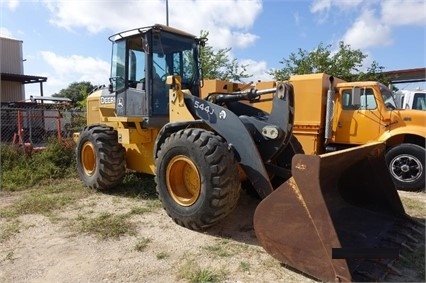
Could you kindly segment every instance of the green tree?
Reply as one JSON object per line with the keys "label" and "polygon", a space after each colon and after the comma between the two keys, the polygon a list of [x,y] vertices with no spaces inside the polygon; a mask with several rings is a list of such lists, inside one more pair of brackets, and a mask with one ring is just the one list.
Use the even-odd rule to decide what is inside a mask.
{"label": "green tree", "polygon": [[84,107],[86,103],[86,99],[89,93],[93,91],[95,87],[91,83],[86,81],[81,81],[83,82],[77,82],[71,83],[67,88],[60,90],[59,93],[56,93],[51,96],[58,97],[63,97],[70,98],[75,105],[79,106]]}
{"label": "green tree", "polygon": [[331,51],[331,45],[324,46],[321,42],[316,49],[312,51],[307,51],[299,48],[297,53],[291,53],[287,60],[285,57],[280,63],[285,65],[282,69],[274,70],[269,73],[277,80],[287,80],[291,75],[315,73],[320,73],[324,72],[348,81],[367,80],[377,80],[385,83],[389,83],[389,78],[382,74],[384,68],[375,61],[368,67],[366,72],[361,70],[364,61],[368,56],[358,49],[351,49],[350,45],[345,44],[341,41],[336,52]]}
{"label": "green tree", "polygon": [[[236,58],[231,59],[229,53],[231,50],[231,48],[225,48],[215,51],[214,48],[206,43],[206,44],[200,51],[200,55],[201,67],[204,79],[217,79],[229,81],[234,81],[241,82],[243,79],[251,77],[251,75],[247,74],[247,65],[243,65],[239,64]],[[201,31],[201,38],[208,38],[209,33],[206,31]]]}

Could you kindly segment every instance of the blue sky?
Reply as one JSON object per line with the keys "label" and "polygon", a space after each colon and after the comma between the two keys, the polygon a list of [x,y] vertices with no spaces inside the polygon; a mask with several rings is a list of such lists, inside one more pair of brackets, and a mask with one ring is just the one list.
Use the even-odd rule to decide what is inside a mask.
{"label": "blue sky", "polygon": [[[268,70],[284,67],[278,62],[301,49],[311,51],[321,43],[335,47],[342,40],[353,49],[359,49],[369,57],[364,62],[367,67],[375,60],[388,71],[399,69],[426,67],[426,1],[422,0],[292,0],[264,0],[169,0],[169,25],[197,35],[203,30],[209,31],[209,44],[216,48],[232,48],[230,55],[237,59],[240,64],[248,65],[248,73],[253,75],[250,80],[269,79]],[[50,0],[31,1],[9,0],[0,0],[0,36],[23,40],[24,74],[44,76],[49,78],[44,85],[44,95],[49,96],[68,86],[71,82],[88,81],[95,85],[108,83],[111,48],[108,36],[116,32],[157,23],[166,24],[166,0],[129,1],[125,0],[93,0],[89,1],[67,0],[58,1]],[[39,84],[26,85],[26,96],[39,94]],[[397,85],[403,88],[425,87],[424,83]]]}

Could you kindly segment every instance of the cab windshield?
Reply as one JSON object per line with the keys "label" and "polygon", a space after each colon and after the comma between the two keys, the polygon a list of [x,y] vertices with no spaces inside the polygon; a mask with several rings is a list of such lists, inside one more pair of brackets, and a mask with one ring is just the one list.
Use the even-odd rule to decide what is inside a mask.
{"label": "cab windshield", "polygon": [[392,92],[389,88],[382,84],[379,84],[379,86],[382,98],[384,103],[388,110],[393,110],[397,108],[397,105]]}
{"label": "cab windshield", "polygon": [[183,84],[192,84],[199,80],[198,65],[197,58],[198,46],[195,39],[185,37],[171,33],[165,32],[164,31],[158,34],[153,34],[152,46],[153,66],[159,77],[165,77],[171,75],[180,75]]}

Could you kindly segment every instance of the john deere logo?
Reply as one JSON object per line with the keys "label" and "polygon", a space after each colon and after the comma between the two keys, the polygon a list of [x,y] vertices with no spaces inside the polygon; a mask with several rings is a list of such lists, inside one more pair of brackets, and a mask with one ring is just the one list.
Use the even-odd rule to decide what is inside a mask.
{"label": "john deere logo", "polygon": [[123,102],[123,98],[119,98],[117,103],[117,107],[120,108],[122,108],[124,106]]}
{"label": "john deere logo", "polygon": [[115,96],[101,96],[101,104],[111,104],[115,103]]}

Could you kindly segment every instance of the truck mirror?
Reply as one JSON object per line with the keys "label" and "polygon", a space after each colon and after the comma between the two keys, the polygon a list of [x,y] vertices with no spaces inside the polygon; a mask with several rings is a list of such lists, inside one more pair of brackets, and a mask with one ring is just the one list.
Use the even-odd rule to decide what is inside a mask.
{"label": "truck mirror", "polygon": [[352,89],[351,102],[352,106],[355,106],[357,108],[361,106],[361,89],[358,87],[353,87]]}

